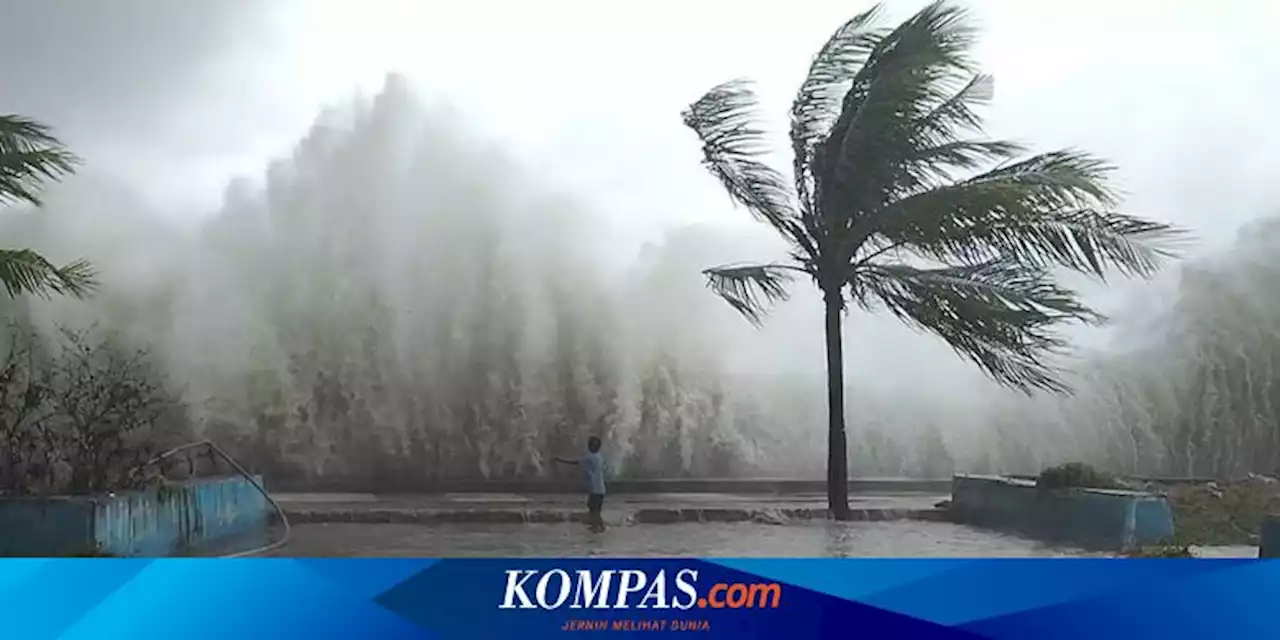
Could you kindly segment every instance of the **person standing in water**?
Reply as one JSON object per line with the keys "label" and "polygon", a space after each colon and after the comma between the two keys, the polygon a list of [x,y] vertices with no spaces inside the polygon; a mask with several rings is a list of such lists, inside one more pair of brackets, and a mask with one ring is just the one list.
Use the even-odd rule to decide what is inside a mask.
{"label": "person standing in water", "polygon": [[605,474],[605,467],[603,459],[599,452],[601,448],[601,438],[592,435],[587,441],[587,453],[579,459],[553,458],[557,462],[581,467],[588,496],[587,502],[588,512],[588,524],[593,532],[602,532],[605,528],[602,513],[603,501],[606,493]]}

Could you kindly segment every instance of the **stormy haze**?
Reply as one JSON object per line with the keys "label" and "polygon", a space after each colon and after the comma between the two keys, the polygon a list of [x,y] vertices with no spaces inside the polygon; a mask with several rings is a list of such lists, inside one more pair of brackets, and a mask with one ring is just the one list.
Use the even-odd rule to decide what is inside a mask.
{"label": "stormy haze", "polygon": [[[586,429],[607,433],[624,472],[648,475],[819,475],[826,435],[820,305],[803,287],[757,331],[704,288],[699,269],[724,262],[768,259],[780,250],[768,232],[735,209],[699,164],[697,139],[679,123],[679,110],[715,83],[741,75],[756,79],[778,128],[812,54],[834,27],[864,6],[833,2],[751,6],[718,2],[646,4],[643,11],[596,3],[426,5],[418,2],[317,3],[260,0],[199,3],[0,0],[0,57],[11,62],[0,87],[0,109],[47,121],[87,161],[79,175],[51,191],[45,212],[5,211],[6,242],[95,261],[105,286],[92,300],[12,303],[46,330],[56,323],[96,324],[151,350],[201,435],[211,435],[279,475],[385,481],[381,476],[530,476],[548,473],[547,457],[576,446]],[[1076,283],[1117,322],[1105,331],[1077,332],[1076,396],[1027,398],[997,388],[942,345],[884,318],[854,314],[845,328],[853,475],[940,475],[953,469],[1026,471],[1073,458],[1142,473],[1237,473],[1280,466],[1277,424],[1280,300],[1270,296],[1276,234],[1268,152],[1280,136],[1264,122],[1280,60],[1263,55],[1264,37],[1280,9],[1258,1],[1214,8],[1188,2],[998,2],[972,3],[984,30],[978,58],[998,84],[987,131],[1047,149],[1076,145],[1116,162],[1129,211],[1189,227],[1201,240],[1189,262],[1152,283]],[[915,3],[895,3],[893,18],[918,8]]]}

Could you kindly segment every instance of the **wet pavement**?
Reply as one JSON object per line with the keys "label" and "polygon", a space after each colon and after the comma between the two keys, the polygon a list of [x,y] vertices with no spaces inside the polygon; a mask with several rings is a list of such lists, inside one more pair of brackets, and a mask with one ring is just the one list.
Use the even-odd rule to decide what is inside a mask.
{"label": "wet pavement", "polygon": [[829,520],[781,525],[746,523],[692,523],[616,526],[598,535],[577,524],[478,525],[472,524],[444,524],[438,525],[329,523],[293,525],[289,543],[274,553],[281,556],[416,557],[574,557],[597,556],[627,557],[666,556],[738,557],[994,557],[1079,556],[1091,554],[1076,549],[1050,546],[1037,541],[949,523],[913,521],[840,523]]}
{"label": "wet pavement", "polygon": [[[555,493],[547,494],[486,493],[466,493],[420,494],[392,494],[388,495],[352,493],[341,494],[301,493],[272,493],[273,498],[288,509],[331,509],[414,508],[439,509],[483,507],[492,508],[582,508],[586,497],[581,494]],[[612,494],[607,497],[606,508],[625,508],[638,506],[740,506],[794,504],[826,507],[826,495],[818,493],[780,494],[782,495],[699,492],[676,493]],[[849,501],[852,508],[896,508],[927,509],[950,497],[947,493],[903,493],[876,495],[851,495]]]}
{"label": "wet pavement", "polygon": [[[850,504],[860,522],[837,522],[825,519],[825,496],[818,494],[753,494],[689,493],[610,495],[604,511],[610,530],[596,535],[572,520],[581,518],[585,507],[581,494],[460,493],[424,495],[326,494],[273,494],[292,522],[289,542],[271,554],[278,556],[349,557],[584,557],[588,556],[803,557],[1071,557],[1112,555],[1053,545],[1015,535],[940,521],[935,505],[949,496],[913,493],[850,496]],[[1257,547],[1194,548],[1199,557],[1256,557]],[[681,518],[657,521],[643,516],[679,512]],[[270,539],[277,540],[284,530],[278,527]],[[785,514],[775,521],[760,515]]]}
{"label": "wet pavement", "polygon": [[[583,518],[585,510],[584,495],[573,494],[459,493],[455,494],[385,495],[363,494],[277,494],[273,496],[292,522],[300,524],[329,523],[396,524],[492,524],[562,523]],[[692,522],[780,521],[822,519],[827,518],[826,497],[820,494],[794,494],[652,493],[646,494],[607,496],[604,511],[606,519],[615,523],[646,524]],[[948,496],[935,494],[902,493],[893,495],[858,495],[850,498],[852,520],[875,521],[910,519],[939,519],[945,514],[935,506]]]}

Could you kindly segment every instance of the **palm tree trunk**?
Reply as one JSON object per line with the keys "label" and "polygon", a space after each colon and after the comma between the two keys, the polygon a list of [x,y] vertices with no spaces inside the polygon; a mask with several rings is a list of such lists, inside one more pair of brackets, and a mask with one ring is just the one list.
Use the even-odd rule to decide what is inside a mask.
{"label": "palm tree trunk", "polygon": [[841,319],[843,300],[839,290],[825,293],[825,329],[827,366],[829,433],[828,448],[828,501],[830,513],[838,520],[849,520],[847,451],[844,414],[843,350],[842,346]]}

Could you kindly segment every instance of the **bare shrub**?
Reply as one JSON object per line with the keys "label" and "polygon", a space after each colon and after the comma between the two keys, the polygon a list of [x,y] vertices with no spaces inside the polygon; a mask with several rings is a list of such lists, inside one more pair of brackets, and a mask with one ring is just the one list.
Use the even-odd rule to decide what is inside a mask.
{"label": "bare shrub", "polygon": [[56,468],[56,456],[49,450],[48,423],[51,413],[47,398],[46,380],[42,374],[40,356],[33,347],[38,343],[29,332],[15,327],[11,329],[3,358],[0,362],[0,491],[11,494],[43,493],[52,490],[50,484]]}
{"label": "bare shrub", "polygon": [[45,350],[38,338],[26,330],[12,329],[10,347],[0,364],[0,455],[0,490],[18,495],[99,493],[139,487],[154,480],[159,470],[144,464],[164,447],[173,445],[184,432],[181,408],[153,371],[147,351],[126,348],[91,330],[78,331],[61,328],[58,341]]}

